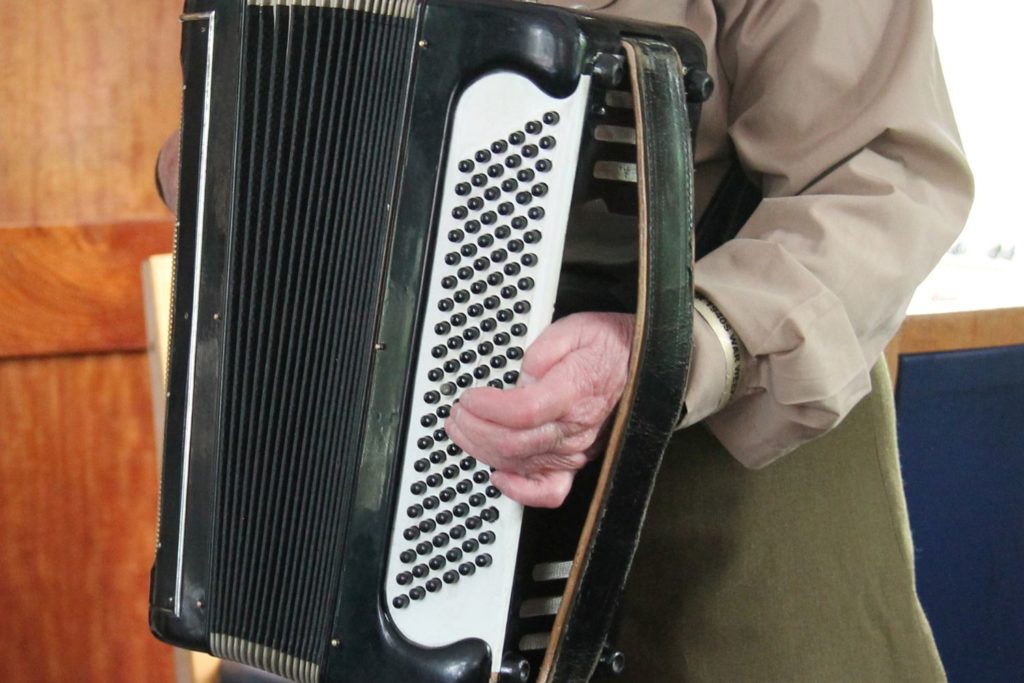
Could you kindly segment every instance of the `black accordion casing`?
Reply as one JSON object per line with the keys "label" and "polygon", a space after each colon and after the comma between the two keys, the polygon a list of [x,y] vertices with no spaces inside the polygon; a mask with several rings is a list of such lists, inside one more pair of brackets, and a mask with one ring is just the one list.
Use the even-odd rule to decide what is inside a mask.
{"label": "black accordion casing", "polygon": [[[151,590],[150,624],[158,638],[304,681],[468,681],[584,680],[602,659],[616,665],[605,644],[664,446],[678,416],[689,357],[692,202],[692,142],[701,100],[709,94],[701,42],[686,29],[652,26],[517,2],[440,0],[188,0],[183,22],[184,93],[179,206],[159,530]],[[491,304],[502,309],[534,285],[526,255],[543,235],[534,225],[561,215],[568,237],[587,229],[587,207],[596,203],[638,231],[636,262],[608,269],[626,280],[626,304],[609,302],[593,291],[609,275],[569,266],[570,245],[551,252],[565,260],[556,313],[597,308],[638,312],[630,383],[617,417],[606,462],[590,467],[562,510],[524,512],[518,557],[490,557],[480,545],[442,557],[496,523],[500,494],[486,485],[486,470],[444,441],[443,420],[423,411],[452,398],[453,382],[421,394],[424,353],[446,322],[433,319],[472,302],[447,299],[477,277],[473,269],[496,275]],[[468,586],[488,586],[489,571],[512,576],[502,645],[471,636],[444,640],[445,619],[436,622],[439,641],[425,645],[403,632],[400,616]],[[522,119],[521,128],[501,127],[475,152],[452,151],[460,126],[488,128],[488,117],[460,124],[457,112],[464,95],[493,73],[554,103]],[[475,529],[462,538],[433,536],[446,524],[466,525],[465,513],[436,524],[426,518],[465,499],[419,504],[468,475]],[[555,188],[542,182],[560,150],[578,146],[577,165]],[[515,382],[515,374],[493,362],[457,385]],[[426,493],[409,493],[407,441],[424,450],[415,456]],[[484,331],[430,352],[460,359]],[[391,547],[399,531],[410,539],[401,561]],[[502,348],[502,365],[522,356]],[[556,299],[553,280],[540,298]]]}

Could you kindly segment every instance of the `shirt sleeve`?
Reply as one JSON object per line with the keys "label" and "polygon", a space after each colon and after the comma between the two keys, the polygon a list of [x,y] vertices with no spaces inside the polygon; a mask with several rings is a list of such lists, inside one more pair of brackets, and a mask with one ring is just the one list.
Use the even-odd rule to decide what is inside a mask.
{"label": "shirt sleeve", "polygon": [[[973,188],[946,93],[932,32],[930,3],[925,0],[863,0],[859,2],[750,0],[717,3],[719,29],[716,52],[727,81],[728,132],[746,173],[761,186],[764,199],[737,237],[696,263],[695,285],[723,312],[749,353],[740,390],[729,406],[705,419],[707,426],[740,462],[758,468],[834,427],[870,389],[869,370],[899,326],[913,292],[960,232],[969,209]],[[705,331],[696,336],[694,379],[687,393],[688,413],[702,417],[724,381],[701,365],[722,363],[706,346],[717,347]]]}

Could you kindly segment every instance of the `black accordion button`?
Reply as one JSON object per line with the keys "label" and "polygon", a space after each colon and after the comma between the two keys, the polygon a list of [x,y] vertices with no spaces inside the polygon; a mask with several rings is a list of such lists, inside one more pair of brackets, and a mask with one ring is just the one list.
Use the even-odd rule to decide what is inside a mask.
{"label": "black accordion button", "polygon": [[454,307],[454,301],[449,298],[443,298],[439,300],[437,306],[440,311],[445,312],[451,311]]}
{"label": "black accordion button", "polygon": [[461,172],[466,173],[470,172],[474,169],[475,165],[473,161],[468,159],[463,159],[458,164],[458,168]]}
{"label": "black accordion button", "polygon": [[418,586],[413,588],[409,591],[409,595],[412,600],[420,600],[424,598],[426,594],[423,587]]}
{"label": "black accordion button", "polygon": [[532,169],[526,168],[517,171],[517,179],[522,182],[529,182],[533,180],[535,176],[535,173]]}
{"label": "black accordion button", "polygon": [[454,478],[458,475],[460,471],[458,467],[454,465],[448,465],[443,469],[442,474],[446,479],[450,479]]}
{"label": "black accordion button", "polygon": [[471,178],[471,182],[473,186],[480,187],[484,186],[487,182],[487,176],[482,173],[478,173]]}
{"label": "black accordion button", "polygon": [[471,480],[465,479],[457,483],[456,488],[457,492],[461,494],[465,494],[472,490],[473,486]]}
{"label": "black accordion button", "polygon": [[450,373],[456,372],[461,368],[461,364],[456,359],[450,359],[445,361],[442,366],[445,372]]}
{"label": "black accordion button", "polygon": [[455,193],[460,196],[464,196],[469,194],[471,192],[472,188],[470,184],[465,182],[459,182],[455,187]]}
{"label": "black accordion button", "polygon": [[397,609],[402,609],[408,606],[409,602],[409,597],[403,594],[395,597],[392,602],[392,605]]}
{"label": "black accordion button", "polygon": [[475,152],[474,158],[477,162],[481,163],[485,163],[491,159],[491,153],[487,150],[481,150]]}
{"label": "black accordion button", "polygon": [[[469,301],[470,297],[470,292],[464,289],[460,289],[454,293],[453,298],[457,303],[463,304]],[[454,322],[458,320],[465,320],[465,316],[460,313],[456,313],[451,318],[453,325],[460,325],[463,323]]]}
{"label": "black accordion button", "polygon": [[527,333],[528,329],[526,325],[522,323],[515,323],[510,327],[510,331],[513,336],[522,337]]}
{"label": "black accordion button", "polygon": [[[458,312],[460,313],[454,313],[450,318],[451,325],[455,327],[460,327],[467,322],[467,317],[464,313]],[[468,301],[469,296],[466,292],[466,298]]]}
{"label": "black accordion button", "polygon": [[436,391],[431,390],[425,393],[423,399],[426,403],[431,404],[437,403],[440,399],[440,394]]}
{"label": "black accordion button", "polygon": [[420,556],[425,556],[433,552],[433,548],[432,544],[426,541],[424,541],[416,545],[416,553]]}
{"label": "black accordion button", "polygon": [[491,555],[487,553],[483,553],[475,558],[476,565],[482,568],[490,566],[492,563],[492,559]]}
{"label": "black accordion button", "polygon": [[433,593],[439,591],[442,587],[442,582],[436,578],[432,578],[425,583],[425,586],[428,591]]}
{"label": "black accordion button", "polygon": [[521,131],[517,131],[509,134],[509,142],[514,145],[522,144],[525,140],[525,134]]}
{"label": "black accordion button", "polygon": [[436,442],[442,442],[447,440],[448,438],[446,431],[442,427],[434,431],[432,435]]}
{"label": "black accordion button", "polygon": [[522,265],[529,267],[536,265],[537,261],[537,256],[531,253],[527,253],[521,257],[521,261]]}
{"label": "black accordion button", "polygon": [[450,330],[450,324],[444,321],[443,321],[436,324],[434,328],[434,332],[439,335],[443,335],[447,334]]}
{"label": "black accordion button", "polygon": [[420,533],[417,527],[413,526],[413,527],[406,528],[403,532],[403,536],[406,540],[411,541],[415,540],[419,537]]}
{"label": "black accordion button", "polygon": [[[429,413],[423,416],[422,415],[420,422],[423,427],[428,428],[434,426],[438,420],[435,415]],[[428,378],[432,381],[436,381],[443,377],[442,371],[438,368],[435,368],[428,372]]]}
{"label": "black accordion button", "polygon": [[445,525],[449,524],[453,518],[452,512],[446,510],[438,513],[436,519],[438,524]]}
{"label": "black accordion button", "polygon": [[[470,496],[469,501],[470,505],[474,507],[480,507],[487,501],[484,495],[479,493],[475,493]],[[421,523],[420,527],[422,528],[423,524]]]}
{"label": "black accordion button", "polygon": [[440,502],[438,498],[434,496],[431,496],[424,498],[423,503],[424,508],[428,510],[432,510],[437,508],[439,506]]}
{"label": "black accordion button", "polygon": [[510,169],[516,168],[520,166],[522,162],[522,158],[517,154],[512,154],[506,157],[505,162],[506,167]]}
{"label": "black accordion button", "polygon": [[[487,545],[493,543],[496,538],[494,532],[490,531],[485,531],[480,534],[478,538],[481,544]],[[497,516],[497,507],[496,509],[492,507],[488,510],[493,510]],[[496,515],[494,519],[498,519]]]}
{"label": "black accordion button", "polygon": [[460,447],[453,443],[448,446],[446,450],[447,450],[448,455],[455,456],[459,455],[463,452]]}
{"label": "black accordion button", "polygon": [[492,295],[484,299],[483,304],[486,310],[492,310],[500,306],[500,299],[497,297]]}
{"label": "black accordion button", "polygon": [[412,570],[413,575],[417,578],[423,578],[429,574],[429,567],[425,564],[419,564],[414,566]]}
{"label": "black accordion button", "polygon": [[485,490],[486,495],[491,498],[497,498],[501,496],[500,490],[493,486],[488,486]]}
{"label": "black accordion button", "polygon": [[428,486],[432,488],[435,488],[439,486],[444,482],[441,476],[437,474],[431,474],[425,480]]}
{"label": "black accordion button", "polygon": [[435,411],[438,417],[443,419],[448,417],[450,414],[450,405],[441,405]]}
{"label": "black accordion button", "polygon": [[[513,239],[508,242],[507,247],[510,252],[516,253],[520,252],[524,248],[524,244],[522,240],[518,239]],[[518,264],[516,264],[516,273],[519,272],[518,268]]]}
{"label": "black accordion button", "polygon": [[502,378],[504,382],[511,385],[516,383],[519,377],[518,371],[512,370],[505,372]]}
{"label": "black accordion button", "polygon": [[433,358],[438,359],[443,358],[447,353],[447,348],[443,345],[437,345],[431,349],[431,354]]}
{"label": "black accordion button", "polygon": [[456,382],[460,388],[467,388],[472,384],[473,380],[472,376],[468,374],[463,374],[457,378]]}
{"label": "black accordion button", "polygon": [[504,172],[504,167],[500,164],[493,164],[488,167],[487,173],[489,177],[494,178],[500,177]]}
{"label": "black accordion button", "polygon": [[528,144],[523,146],[521,152],[524,157],[531,158],[536,156],[539,151],[537,146],[532,144]]}
{"label": "black accordion button", "polygon": [[499,379],[493,379],[488,382],[487,386],[498,389],[503,389],[505,384]]}
{"label": "black accordion button", "polygon": [[482,524],[482,520],[478,516],[473,516],[466,519],[465,524],[467,529],[474,530],[480,528]]}
{"label": "black accordion button", "polygon": [[516,194],[516,202],[523,205],[531,203],[533,199],[532,193],[525,191]]}
{"label": "black accordion button", "polygon": [[552,167],[552,162],[547,159],[541,159],[536,162],[535,167],[537,171],[541,172],[545,172],[549,171]]}
{"label": "black accordion button", "polygon": [[475,573],[476,569],[472,563],[467,562],[459,565],[459,573],[464,576],[469,576]]}
{"label": "black accordion button", "polygon": [[448,487],[439,492],[440,500],[445,502],[449,502],[456,497],[456,491],[452,487]]}
{"label": "black accordion button", "polygon": [[474,303],[468,307],[466,312],[469,317],[475,318],[480,316],[484,313],[484,309],[482,305],[478,303]]}
{"label": "black accordion button", "polygon": [[467,471],[471,470],[476,467],[477,463],[476,459],[470,456],[467,456],[460,461],[460,466],[462,470]]}
{"label": "black accordion button", "polygon": [[453,548],[448,550],[445,555],[447,560],[451,562],[457,562],[462,559],[463,555],[462,551],[458,548]]}
{"label": "black accordion button", "polygon": [[486,379],[489,375],[489,368],[485,365],[481,365],[474,369],[473,376],[477,379]]}
{"label": "black accordion button", "polygon": [[465,231],[470,234],[474,234],[480,230],[481,225],[478,221],[474,219],[466,222],[464,226]]}
{"label": "black accordion button", "polygon": [[415,550],[408,549],[401,552],[399,557],[402,562],[408,564],[414,561],[417,556]]}
{"label": "black accordion button", "polygon": [[503,225],[496,228],[494,232],[495,236],[499,239],[504,239],[508,238],[512,234],[510,229],[508,225]]}
{"label": "black accordion button", "polygon": [[495,335],[494,339],[494,343],[499,346],[503,346],[508,344],[511,340],[510,336],[507,332],[502,332]]}
{"label": "black accordion button", "polygon": [[455,219],[460,220],[466,218],[468,215],[468,209],[463,206],[458,206],[453,209],[451,214]]}
{"label": "black accordion button", "polygon": [[501,189],[507,192],[512,192],[518,189],[518,181],[512,178],[508,178],[501,182]]}
{"label": "black accordion button", "polygon": [[548,125],[554,125],[558,123],[560,119],[560,117],[558,113],[554,111],[549,111],[544,114],[542,118],[543,122]]}
{"label": "black accordion button", "polygon": [[497,323],[493,318],[488,318],[480,322],[480,328],[485,332],[489,332],[493,331],[496,327]]}
{"label": "black accordion button", "polygon": [[461,337],[456,336],[448,339],[446,343],[449,349],[453,350],[457,350],[461,349],[463,345],[463,341]]}
{"label": "black accordion button", "polygon": [[538,183],[531,188],[531,192],[534,197],[540,197],[546,195],[548,191],[548,187],[546,183]]}
{"label": "black accordion button", "polygon": [[466,534],[466,530],[464,526],[460,525],[456,525],[449,530],[450,537],[457,540],[463,538]]}
{"label": "black accordion button", "polygon": [[489,285],[494,286],[501,284],[505,280],[501,273],[494,272],[489,274],[487,280]]}
{"label": "black accordion button", "polygon": [[518,230],[524,229],[528,224],[528,219],[522,216],[516,216],[511,222],[512,227]]}
{"label": "black accordion button", "polygon": [[[531,310],[531,306],[529,302],[525,301],[518,301],[513,305],[513,309],[515,313],[522,315],[527,313]],[[516,264],[516,272],[518,272],[518,264]]]}
{"label": "black accordion button", "polygon": [[452,276],[445,276],[441,281],[442,288],[450,290],[455,288],[458,282],[456,278]]}
{"label": "black accordion button", "polygon": [[537,134],[541,132],[542,128],[542,124],[538,121],[529,121],[525,126],[525,131],[529,134]]}
{"label": "black accordion button", "polygon": [[411,573],[407,572],[402,572],[397,575],[396,579],[396,583],[403,586],[411,583],[414,577]]}
{"label": "black accordion button", "polygon": [[540,139],[539,144],[542,149],[548,150],[553,149],[556,145],[556,141],[554,137],[550,136],[545,136]]}
{"label": "black accordion button", "polygon": [[426,492],[426,486],[423,482],[417,481],[410,486],[410,490],[412,494],[417,495],[421,495]]}
{"label": "black accordion button", "polygon": [[464,503],[459,503],[451,510],[456,517],[461,518],[466,516],[469,512],[469,506]]}
{"label": "black accordion button", "polygon": [[495,263],[500,263],[504,262],[507,258],[508,254],[504,249],[497,249],[492,252],[490,256],[491,260]]}
{"label": "black accordion button", "polygon": [[500,197],[501,191],[496,187],[490,187],[485,190],[484,195],[485,199],[492,201],[496,200]]}
{"label": "black accordion button", "polygon": [[503,309],[497,312],[497,319],[501,322],[508,322],[513,319],[514,315],[511,309]]}
{"label": "black accordion button", "polygon": [[475,256],[477,252],[477,247],[473,244],[468,244],[468,243],[460,247],[460,252],[463,257],[469,258]]}
{"label": "black accordion button", "polygon": [[432,533],[436,528],[436,522],[431,519],[425,519],[420,521],[418,525],[419,530],[423,533]]}
{"label": "black accordion button", "polygon": [[463,542],[461,546],[464,552],[469,553],[475,552],[479,549],[479,544],[477,540],[473,539],[468,539]]}
{"label": "black accordion button", "polygon": [[457,571],[449,570],[443,574],[442,578],[445,583],[452,584],[457,583],[460,577]]}
{"label": "black accordion button", "polygon": [[431,558],[428,564],[431,570],[438,570],[444,567],[446,563],[445,557],[441,556],[436,556]]}
{"label": "black accordion button", "polygon": [[417,459],[414,463],[414,470],[421,473],[427,471],[430,467],[430,463],[427,459],[423,458],[421,459]]}
{"label": "black accordion button", "polygon": [[488,269],[490,266],[490,260],[486,257],[480,257],[474,261],[473,265],[476,270],[481,271]]}
{"label": "black accordion button", "polygon": [[472,350],[465,350],[460,354],[459,359],[464,363],[471,363],[475,361],[477,357],[476,353]]}
{"label": "black accordion button", "polygon": [[497,218],[497,214],[492,211],[487,211],[481,215],[480,219],[482,224],[486,225],[490,225],[496,222]]}
{"label": "black accordion button", "polygon": [[430,454],[429,458],[432,464],[440,464],[444,462],[446,458],[444,451],[439,450],[435,450]]}
{"label": "black accordion button", "polygon": [[535,220],[539,220],[545,216],[545,210],[541,207],[537,206],[529,209],[528,214],[529,218]]}
{"label": "black accordion button", "polygon": [[531,230],[526,232],[523,236],[523,240],[528,244],[535,244],[541,240],[541,233],[536,230]]}
{"label": "black accordion button", "polygon": [[489,479],[489,473],[485,470],[479,470],[473,474],[473,478],[474,482],[478,484],[486,483]]}
{"label": "black accordion button", "polygon": [[503,216],[507,216],[512,214],[515,210],[515,206],[510,202],[502,202],[497,208],[499,214]]}
{"label": "black accordion button", "polygon": [[518,290],[514,286],[508,285],[509,286],[502,287],[500,291],[500,295],[505,299],[512,299],[518,294]]}
{"label": "black accordion button", "polygon": [[471,197],[467,202],[468,209],[476,211],[482,209],[485,202],[480,197]]}
{"label": "black accordion button", "polygon": [[494,239],[492,235],[488,234],[483,234],[478,238],[477,242],[480,247],[486,248],[492,246]]}
{"label": "black accordion button", "polygon": [[480,295],[484,293],[487,288],[487,284],[482,279],[473,283],[470,288],[471,292],[476,295]]}
{"label": "black accordion button", "polygon": [[492,342],[486,341],[479,344],[477,348],[478,353],[482,356],[488,355],[493,351],[494,347]]}
{"label": "black accordion button", "polygon": [[[448,544],[449,540],[450,540],[448,534],[441,533],[434,536],[432,540],[433,545],[437,548],[440,548]],[[437,569],[437,567],[432,567],[433,569]]]}
{"label": "black accordion button", "polygon": [[[417,440],[417,447],[421,450],[428,450],[432,448],[434,444],[434,442],[432,438],[428,436],[424,436]],[[441,390],[444,391],[443,385]]]}
{"label": "black accordion button", "polygon": [[491,145],[491,151],[496,154],[504,153],[508,147],[508,143],[504,140],[495,140]]}
{"label": "black accordion button", "polygon": [[481,511],[480,515],[483,520],[489,523],[491,523],[497,520],[499,515],[497,508],[493,507],[489,508]]}

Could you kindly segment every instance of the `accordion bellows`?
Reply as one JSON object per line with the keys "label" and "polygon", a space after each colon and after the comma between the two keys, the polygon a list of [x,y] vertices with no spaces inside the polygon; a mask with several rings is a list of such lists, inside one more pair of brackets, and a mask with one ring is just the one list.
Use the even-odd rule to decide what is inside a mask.
{"label": "accordion bellows", "polygon": [[[150,616],[155,634],[168,641],[259,667],[294,680],[526,680],[553,670],[554,634],[573,621],[564,594],[589,580],[567,569],[602,507],[589,508],[598,481],[574,494],[575,508],[547,513],[524,511],[488,483],[489,469],[448,441],[442,425],[448,406],[469,386],[512,386],[525,349],[557,311],[587,304],[571,301],[572,268],[562,254],[574,231],[574,208],[598,199],[620,215],[639,215],[637,138],[620,132],[639,126],[623,57],[623,32],[667,39],[679,71],[675,135],[687,152],[697,107],[685,110],[681,64],[703,65],[703,50],[691,33],[597,20],[561,10],[507,3],[385,1],[301,2],[189,0],[183,22],[185,90],[165,457]],[[605,643],[589,643],[584,668],[593,669]],[[684,280],[690,252],[677,249]],[[682,392],[685,365],[673,391]]]}

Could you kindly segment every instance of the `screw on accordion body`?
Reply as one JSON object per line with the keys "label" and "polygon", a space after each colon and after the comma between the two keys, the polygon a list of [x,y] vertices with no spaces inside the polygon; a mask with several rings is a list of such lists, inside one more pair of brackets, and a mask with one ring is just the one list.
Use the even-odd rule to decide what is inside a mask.
{"label": "screw on accordion body", "polygon": [[[184,93],[179,207],[159,530],[151,587],[150,627],[162,640],[258,667],[297,681],[584,681],[608,655],[606,642],[664,447],[681,408],[691,339],[692,141],[702,98],[708,95],[703,47],[690,31],[513,2],[435,0],[188,0],[183,20]],[[490,470],[450,441],[442,428],[451,403],[470,386],[514,386],[526,347],[553,318],[578,309],[635,311],[637,323],[629,378],[605,457],[585,471],[562,509],[525,511],[489,483]],[[627,244],[629,257],[603,263],[580,255],[608,235]]]}

